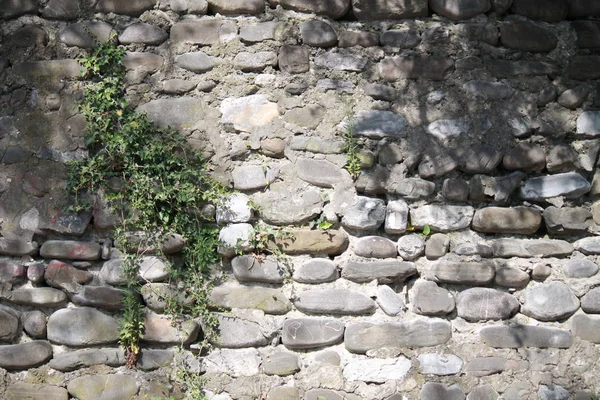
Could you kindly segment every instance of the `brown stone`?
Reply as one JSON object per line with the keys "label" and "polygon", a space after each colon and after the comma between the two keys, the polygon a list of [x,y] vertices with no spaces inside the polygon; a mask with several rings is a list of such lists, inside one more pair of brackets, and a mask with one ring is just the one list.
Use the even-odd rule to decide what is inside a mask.
{"label": "brown stone", "polygon": [[540,212],[536,209],[528,207],[515,207],[511,208],[497,207],[489,207],[476,210],[472,223],[473,230],[486,233],[492,233],[531,234],[537,232],[541,224],[542,217]]}
{"label": "brown stone", "polygon": [[278,61],[280,69],[284,72],[292,74],[296,74],[306,72],[309,70],[309,52],[307,48],[300,46],[284,45],[279,49]]}
{"label": "brown stone", "polygon": [[293,236],[283,239],[279,238],[275,239],[275,244],[285,253],[290,255],[307,254],[316,254],[339,255],[348,247],[348,237],[344,232],[335,230],[292,230],[288,232]]}
{"label": "brown stone", "polygon": [[554,34],[547,30],[531,22],[525,21],[510,21],[504,23],[500,26],[501,42],[504,47],[529,52],[548,52],[556,48],[558,40]]}

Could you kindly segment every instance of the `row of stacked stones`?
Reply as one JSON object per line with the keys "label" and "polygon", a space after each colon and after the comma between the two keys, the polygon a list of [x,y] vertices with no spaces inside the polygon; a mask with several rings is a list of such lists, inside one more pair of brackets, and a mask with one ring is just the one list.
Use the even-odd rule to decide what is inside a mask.
{"label": "row of stacked stones", "polygon": [[[431,0],[239,1],[229,0],[102,0],[95,2],[72,0],[0,0],[2,46],[0,50],[0,209],[2,241],[0,328],[0,398],[121,399],[182,396],[170,378],[174,365],[184,365],[208,378],[205,390],[212,399],[490,399],[585,399],[600,391],[597,353],[600,342],[600,276],[598,272],[600,205],[592,202],[600,195],[598,164],[600,48],[599,2],[582,0]],[[78,215],[62,211],[65,161],[85,157],[84,123],[76,105],[81,98],[79,54],[107,39],[127,47],[127,99],[158,123],[179,129],[209,160],[217,179],[239,191],[211,209],[222,228],[223,283],[212,290],[210,298],[219,308],[220,333],[212,351],[195,360],[203,321],[183,320],[173,327],[165,312],[165,295],[179,295],[162,261],[151,254],[141,261],[142,300],[147,308],[146,333],[138,370],[125,370],[125,356],[117,346],[120,300],[125,282],[119,252],[112,248],[110,229],[115,221],[99,197],[93,210]],[[254,254],[249,236],[271,225],[293,234],[274,238],[288,259]],[[342,168],[347,160],[344,133],[357,138],[362,171],[356,178]],[[185,243],[175,235],[161,250],[175,255]],[[309,230],[321,220],[333,224],[330,230]]]}

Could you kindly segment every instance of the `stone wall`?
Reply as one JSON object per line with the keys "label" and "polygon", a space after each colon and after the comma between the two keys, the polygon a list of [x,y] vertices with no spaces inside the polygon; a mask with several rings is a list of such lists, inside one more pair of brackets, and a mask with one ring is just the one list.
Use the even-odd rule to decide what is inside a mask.
{"label": "stone wall", "polygon": [[[600,2],[589,0],[269,0],[98,0],[0,0],[1,35],[0,62],[0,284],[0,397],[7,399],[114,399],[183,397],[173,379],[174,365],[184,364],[208,378],[206,388],[213,399],[475,399],[588,399],[600,390],[600,276],[597,263],[600,252],[600,173],[597,169],[600,117]],[[127,99],[161,125],[177,128],[209,159],[215,178],[239,191],[215,210],[223,241],[222,284],[214,288],[210,298],[227,312],[219,314],[220,338],[208,354],[197,347],[202,321],[186,320],[172,326],[159,295],[172,292],[162,260],[148,255],[139,267],[148,314],[142,355],[137,370],[128,370],[117,342],[120,301],[124,282],[120,254],[112,247],[111,230],[115,221],[100,196],[88,213],[65,212],[66,161],[85,158],[84,121],[76,106],[83,95],[77,58],[98,41],[114,40],[127,48]],[[234,244],[245,241],[254,226],[274,225],[295,234],[277,242],[288,255],[286,263],[271,256],[235,255]],[[344,135],[350,131],[358,138],[362,171],[357,177],[347,173]],[[184,241],[176,236],[165,251],[178,252]],[[324,220],[333,225],[328,230],[310,229]]]}

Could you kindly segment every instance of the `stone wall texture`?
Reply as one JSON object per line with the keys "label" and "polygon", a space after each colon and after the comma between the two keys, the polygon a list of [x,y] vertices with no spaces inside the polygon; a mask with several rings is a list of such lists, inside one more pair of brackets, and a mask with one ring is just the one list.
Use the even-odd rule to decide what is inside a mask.
{"label": "stone wall texture", "polygon": [[[208,378],[205,388],[211,399],[382,399],[589,399],[600,392],[600,201],[600,80],[600,2],[591,0],[131,0],[0,0],[0,399],[145,399],[183,396],[171,379],[175,363],[187,363],[193,372]],[[221,229],[223,283],[212,290],[211,300],[227,311],[219,314],[220,336],[208,353],[197,347],[202,334],[202,321],[184,320],[172,327],[160,293],[173,293],[162,261],[155,257],[144,258],[140,270],[147,313],[146,334],[138,369],[129,370],[117,341],[123,278],[122,264],[110,236],[115,220],[99,195],[88,213],[65,212],[66,162],[86,157],[83,118],[76,107],[82,96],[81,67],[76,60],[99,41],[114,40],[127,48],[127,100],[160,125],[177,128],[209,159],[215,178],[238,191],[215,213]],[[294,233],[294,238],[279,241],[289,260],[238,255],[231,248],[257,224],[277,226]],[[358,139],[362,171],[356,178],[347,173],[343,134],[350,129]],[[329,230],[310,229],[317,220],[333,224]],[[184,243],[175,237],[174,250]]]}

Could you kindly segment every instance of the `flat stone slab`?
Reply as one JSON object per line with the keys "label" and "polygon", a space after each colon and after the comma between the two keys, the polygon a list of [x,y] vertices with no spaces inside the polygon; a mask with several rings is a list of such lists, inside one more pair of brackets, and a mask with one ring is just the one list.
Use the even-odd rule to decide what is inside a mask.
{"label": "flat stone slab", "polygon": [[228,124],[232,124],[233,128],[238,131],[251,132],[270,123],[274,119],[279,116],[277,104],[269,101],[266,95],[259,94],[236,98],[226,98],[221,103],[220,110],[222,114],[221,119],[221,123]]}
{"label": "flat stone slab", "polygon": [[65,352],[55,355],[48,365],[52,368],[62,372],[66,372],[96,365],[106,365],[116,367],[125,365],[126,361],[124,351],[121,349],[108,348],[104,349],[88,349]]}
{"label": "flat stone slab", "polygon": [[442,260],[430,263],[428,267],[422,273],[423,278],[439,283],[449,283],[480,286],[489,284],[494,278],[495,270],[492,264],[487,262],[460,262]]}
{"label": "flat stone slab", "polygon": [[523,305],[521,311],[524,314],[541,321],[557,321],[568,317],[574,313],[579,307],[580,303],[578,299],[569,288],[568,286],[561,282],[554,281],[549,283],[539,284],[527,288],[523,293]]}
{"label": "flat stone slab", "polygon": [[202,100],[197,98],[185,97],[179,97],[159,99],[153,100],[138,107],[136,111],[144,113],[155,123],[162,127],[170,127],[177,129],[190,130],[202,122],[206,115],[211,115],[215,112]]}
{"label": "flat stone slab", "polygon": [[211,70],[215,67],[216,63],[215,59],[203,52],[199,51],[197,52],[191,52],[185,53],[180,55],[175,58],[175,64],[181,68],[197,73],[202,73],[207,72]]}
{"label": "flat stone slab", "polygon": [[10,292],[6,298],[10,301],[16,304],[37,307],[47,307],[52,308],[65,306],[68,300],[66,295],[62,290],[45,287],[41,287],[39,288],[31,288],[17,289]]}
{"label": "flat stone slab", "polygon": [[93,276],[90,272],[78,269],[69,264],[56,260],[52,260],[47,266],[44,274],[44,278],[47,284],[53,287],[61,289],[71,293],[75,293],[79,291],[82,285],[92,282]]}
{"label": "flat stone slab", "polygon": [[517,61],[503,60],[493,60],[485,64],[490,73],[497,78],[508,78],[518,76],[535,76],[542,75],[555,76],[560,74],[560,68],[555,64],[547,62],[537,61],[527,61],[521,60]]}
{"label": "flat stone slab", "polygon": [[270,51],[265,51],[256,53],[244,52],[238,53],[235,57],[233,61],[234,66],[245,72],[259,72],[270,66],[275,67],[278,63],[278,56],[276,52]]}
{"label": "flat stone slab", "polygon": [[211,351],[209,355],[204,359],[204,363],[207,374],[215,374],[226,373],[235,377],[240,376],[253,376],[258,374],[261,362],[261,358],[257,350],[252,348],[248,349],[222,349]]}
{"label": "flat stone slab", "polygon": [[12,256],[16,256],[33,255],[38,251],[38,245],[36,242],[20,240],[13,240],[4,238],[0,238],[0,254]]}
{"label": "flat stone slab", "polygon": [[287,269],[284,264],[280,263],[275,259],[271,258],[265,258],[260,260],[256,257],[252,255],[244,255],[233,258],[231,264],[234,276],[240,282],[260,282],[278,284],[283,283],[284,279],[287,274]]}
{"label": "flat stone slab", "polygon": [[276,239],[275,244],[285,253],[289,255],[309,254],[320,255],[338,255],[344,252],[348,246],[349,239],[345,232],[337,230],[288,230],[292,237],[285,239]]}
{"label": "flat stone slab", "polygon": [[369,282],[376,279],[380,284],[389,283],[399,283],[403,282],[408,278],[418,273],[414,263],[396,260],[380,260],[382,261],[360,262],[349,262],[342,268],[342,277],[351,281],[362,283]]}
{"label": "flat stone slab", "polygon": [[386,258],[393,257],[397,255],[396,243],[389,239],[378,236],[366,236],[358,239],[354,244],[354,253],[358,256],[368,258]]}
{"label": "flat stone slab", "polygon": [[570,259],[564,261],[562,265],[562,270],[566,277],[571,278],[588,278],[593,276],[597,274],[599,269],[598,265],[594,262],[588,259]]}
{"label": "flat stone slab", "polygon": [[24,382],[17,382],[7,388],[4,395],[6,400],[68,400],[69,396],[68,391],[64,388],[56,386],[44,384],[35,384]]}
{"label": "flat stone slab", "polygon": [[130,25],[119,35],[118,39],[121,44],[141,43],[151,45],[157,45],[167,40],[168,34],[162,29],[154,25],[146,23],[135,23]]}
{"label": "flat stone slab", "polygon": [[596,315],[576,314],[571,320],[571,330],[575,336],[579,337],[583,340],[598,344],[600,343],[600,316]]}
{"label": "flat stone slab", "polygon": [[521,257],[525,258],[534,257],[558,257],[570,255],[573,251],[573,246],[565,240],[541,239],[513,239],[507,238],[505,239],[495,239],[492,244],[492,249],[494,257],[506,258],[515,257]]}
{"label": "flat stone slab", "polygon": [[551,32],[529,21],[506,21],[500,25],[500,32],[501,42],[504,47],[527,52],[546,53],[552,51],[557,45],[558,41],[556,36]]}
{"label": "flat stone slab", "polygon": [[172,27],[170,33],[171,40],[175,43],[185,43],[203,45],[211,45],[230,41],[236,38],[238,29],[236,22],[231,20],[223,19],[205,19],[200,20],[189,20],[175,23]]}
{"label": "flat stone slab", "polygon": [[262,354],[262,358],[263,362],[262,365],[264,373],[268,375],[288,376],[300,371],[300,361],[298,355],[294,353],[285,350],[275,349],[275,350],[266,352]]}
{"label": "flat stone slab", "polygon": [[76,78],[81,76],[81,74],[84,70],[83,66],[76,60],[72,59],[68,59],[64,60],[29,61],[18,64],[16,64],[13,68],[14,73],[32,81],[42,81],[47,80],[54,81],[66,78]]}
{"label": "flat stone slab", "polygon": [[236,308],[261,310],[267,314],[284,314],[291,310],[291,304],[280,290],[261,287],[240,286],[238,287],[218,287],[214,288],[210,296],[210,300],[218,306],[229,309]]}
{"label": "flat stone slab", "polygon": [[403,380],[410,369],[412,365],[411,360],[401,356],[397,358],[357,360],[349,362],[344,368],[343,375],[347,381],[359,381],[375,383],[384,383],[390,380]]}
{"label": "flat stone slab", "polygon": [[346,349],[350,352],[364,354],[368,351],[384,347],[418,347],[433,346],[445,343],[451,338],[451,325],[448,321],[436,318],[418,318],[405,322],[394,322],[377,324],[367,323],[355,323],[348,326],[346,330],[344,340]]}
{"label": "flat stone slab", "polygon": [[[53,313],[48,320],[47,331],[48,338],[51,342],[71,346],[85,346],[117,343],[119,335],[119,324],[117,320],[93,308],[85,307],[62,309]],[[78,329],[72,329],[75,325]]]}
{"label": "flat stone slab", "polygon": [[414,57],[396,56],[394,57],[387,57],[378,64],[377,68],[380,75],[385,81],[396,81],[400,79],[415,79],[420,78],[438,81],[443,80],[446,75],[454,68],[454,61],[448,58],[433,56],[418,56]]}
{"label": "flat stone slab", "polygon": [[515,297],[508,293],[499,290],[488,288],[470,288],[459,293],[457,301],[457,306],[458,316],[472,322],[491,320],[496,320],[509,319],[517,313],[520,307],[519,302]]}
{"label": "flat stone slab", "polygon": [[462,85],[467,95],[468,95],[485,100],[497,100],[504,99],[511,96],[515,91],[507,84],[499,82],[492,82],[477,80],[471,80]]}
{"label": "flat stone slab", "polygon": [[502,372],[508,368],[508,359],[501,357],[478,357],[473,359],[466,365],[465,372],[470,376],[474,376],[479,377],[486,376]]}
{"label": "flat stone slab", "polygon": [[243,319],[232,315],[222,313],[217,314],[218,324],[218,331],[216,339],[211,341],[216,347],[229,348],[261,347],[268,345],[274,332],[267,332],[256,322]]}
{"label": "flat stone slab", "polygon": [[412,311],[418,314],[430,316],[439,316],[447,314],[451,312],[455,309],[455,302],[454,298],[450,292],[444,288],[438,287],[437,283],[421,279],[417,279],[409,293],[409,297]]}
{"label": "flat stone slab", "polygon": [[122,306],[122,301],[125,295],[123,290],[118,289],[108,286],[83,286],[79,292],[72,296],[72,302],[77,305],[94,307],[112,311],[120,310]]}
{"label": "flat stone slab", "polygon": [[139,385],[134,375],[115,374],[109,375],[87,375],[76,378],[70,381],[67,386],[70,395],[76,398],[88,400],[117,399],[131,399],[138,393]]}
{"label": "flat stone slab", "polygon": [[341,341],[344,335],[345,326],[342,322],[334,319],[300,318],[294,318],[292,319],[287,319],[284,323],[282,331],[282,342],[284,346],[290,349],[309,349],[332,345]]}
{"label": "flat stone slab", "polygon": [[432,353],[430,354],[420,354],[417,358],[420,364],[419,368],[421,373],[427,375],[436,375],[440,376],[453,375],[459,373],[461,370],[463,363],[462,359],[455,355],[451,354],[438,354]]}
{"label": "flat stone slab", "polygon": [[49,240],[44,242],[40,249],[40,255],[45,258],[52,258],[72,260],[94,261],[100,259],[101,248],[98,243],[63,240]]}
{"label": "flat stone slab", "polygon": [[403,311],[404,305],[404,301],[390,286],[386,285],[380,285],[377,287],[376,298],[376,302],[380,307],[386,314],[391,316],[395,316],[399,314]]}
{"label": "flat stone slab", "polygon": [[446,232],[460,230],[468,227],[471,223],[474,213],[473,207],[469,206],[437,205],[428,205],[410,210],[410,220],[412,225],[417,229],[423,229],[427,224],[432,231]]}
{"label": "flat stone slab", "polygon": [[7,370],[24,370],[35,367],[45,363],[52,358],[53,352],[52,347],[49,342],[41,340],[37,340],[20,344],[0,346],[0,368],[3,368]]}
{"label": "flat stone slab", "polygon": [[600,237],[588,237],[578,240],[573,243],[575,250],[579,251],[584,254],[589,255],[593,255],[600,254]]}
{"label": "flat stone slab", "polygon": [[370,298],[362,294],[343,289],[314,289],[299,293],[298,298],[295,302],[296,308],[304,313],[325,314],[355,315],[370,314],[374,313],[376,308],[376,303]]}
{"label": "flat stone slab", "polygon": [[296,165],[297,174],[300,179],[318,187],[330,188],[345,181],[349,183],[351,179],[347,171],[326,160],[319,160],[303,158],[297,160]]}
{"label": "flat stone slab", "polygon": [[200,328],[196,322],[192,320],[180,321],[176,321],[174,326],[173,319],[161,314],[156,314],[152,312],[147,312],[144,321],[144,335],[142,339],[144,342],[156,344],[189,344],[196,340],[200,330]]}
{"label": "flat stone slab", "polygon": [[446,386],[441,383],[431,382],[426,382],[423,386],[420,393],[420,400],[465,400],[465,395],[464,391],[459,385],[455,384],[450,386]]}
{"label": "flat stone slab", "polygon": [[600,111],[585,111],[580,114],[577,120],[577,134],[583,136],[596,137],[600,135]]}
{"label": "flat stone slab", "polygon": [[13,342],[17,337],[19,333],[20,320],[20,313],[15,310],[11,308],[6,306],[0,305],[0,341]]}
{"label": "flat stone slab", "polygon": [[332,69],[336,70],[358,72],[363,71],[366,67],[368,59],[364,57],[351,54],[331,53],[326,53],[315,58],[315,65],[324,68]]}
{"label": "flat stone slab", "polygon": [[295,281],[301,283],[313,284],[329,282],[333,281],[339,278],[339,273],[337,270],[336,264],[331,260],[323,258],[316,258],[311,260],[310,260],[295,268],[292,278]]}
{"label": "flat stone slab", "polygon": [[520,195],[524,200],[541,201],[551,198],[562,196],[569,198],[578,198],[588,192],[591,187],[590,183],[579,174],[574,172],[568,172],[559,174],[537,177],[527,180],[520,190]]}
{"label": "flat stone slab", "polygon": [[589,290],[581,299],[581,307],[583,311],[587,313],[600,314],[600,287],[596,287]]}
{"label": "flat stone slab", "polygon": [[385,200],[361,196],[358,196],[355,203],[345,208],[342,220],[342,225],[347,229],[362,231],[370,231],[378,229],[384,222],[386,214]]}
{"label": "flat stone slab", "polygon": [[[322,212],[323,200],[318,189],[310,190],[303,190],[299,192],[300,189],[294,184],[282,183],[277,182],[271,185],[268,191],[258,193],[253,196],[253,201],[258,208],[261,219],[270,224],[277,225],[299,225],[304,224],[317,217]],[[286,199],[286,201],[281,201],[281,199]]]}
{"label": "flat stone slab", "polygon": [[476,210],[472,223],[472,229],[479,232],[490,233],[533,234],[538,230],[541,224],[542,218],[541,212],[536,209],[528,207],[516,207],[512,208],[498,207],[488,207]]}
{"label": "flat stone slab", "polygon": [[526,347],[549,348],[569,348],[573,342],[573,338],[570,332],[567,330],[556,328],[538,326],[520,325],[498,325],[494,326],[487,326],[481,329],[479,333],[483,342],[492,347],[497,348],[519,348]]}
{"label": "flat stone slab", "polygon": [[396,137],[398,138],[406,136],[407,121],[403,116],[389,111],[369,110],[371,111],[360,111],[349,120],[346,124],[345,129],[351,129],[354,134],[371,138]]}
{"label": "flat stone slab", "polygon": [[[470,125],[466,121],[460,120],[445,119],[441,119],[430,123],[425,127],[425,131],[429,134],[440,140],[446,140],[466,134],[470,131]],[[442,174],[438,173],[437,175],[441,176]],[[423,177],[429,177],[427,176],[421,175]]]}

